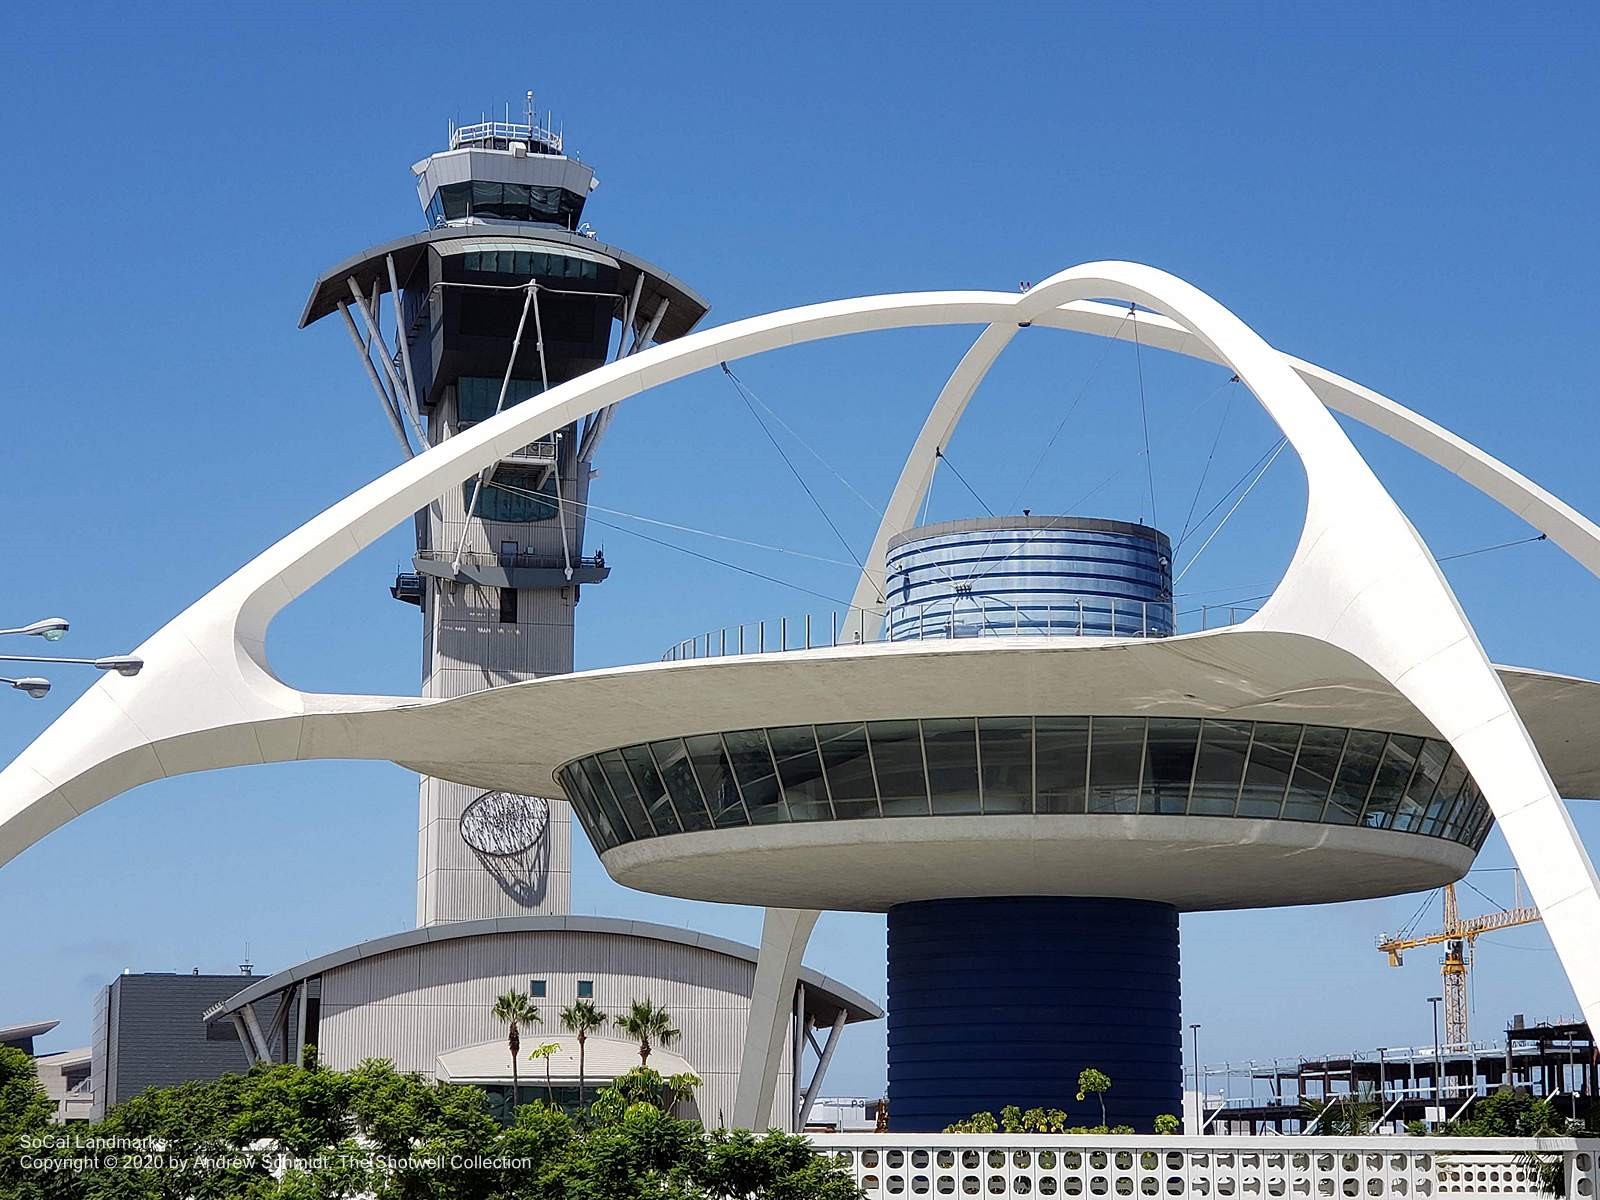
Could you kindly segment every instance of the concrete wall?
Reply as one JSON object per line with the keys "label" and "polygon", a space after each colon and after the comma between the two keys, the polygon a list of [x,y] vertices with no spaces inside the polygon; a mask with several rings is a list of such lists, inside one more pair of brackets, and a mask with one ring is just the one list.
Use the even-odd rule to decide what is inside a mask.
{"label": "concrete wall", "polygon": [[[524,1042],[537,1041],[540,1028],[559,1033],[559,1011],[575,999],[579,979],[594,981],[594,1002],[603,1012],[618,1014],[634,999],[647,998],[667,1008],[683,1037],[672,1049],[688,1060],[705,1083],[695,1096],[700,1117],[710,1126],[731,1119],[755,964],[711,950],[637,936],[571,931],[539,931],[454,939],[372,956],[323,972],[320,1025],[315,1039],[322,1063],[345,1070],[372,1056],[391,1058],[399,1069],[434,1076],[436,1056],[442,1052],[504,1037],[505,1030],[489,1013],[495,998],[511,989],[527,991],[531,979],[546,980],[546,999],[536,1001],[545,1024],[524,1035]],[[791,1088],[790,1055],[786,1049],[772,1122],[782,1126]]]}
{"label": "concrete wall", "polygon": [[[545,793],[550,817],[543,838],[526,853],[504,860],[481,855],[460,838],[461,813],[482,791],[424,776],[420,784],[417,924],[421,926],[498,916],[567,914],[570,910],[571,813],[554,783]],[[500,621],[500,589],[425,577],[422,693],[428,696],[451,697],[573,669],[574,623],[579,587],[518,588],[516,622]],[[567,553],[575,560],[582,557],[584,509],[569,504],[560,518],[530,523],[505,523],[468,519],[466,491],[456,486],[429,507],[419,529],[423,548],[450,557],[461,546],[467,554],[496,555],[503,541],[516,541],[519,553],[562,561],[564,525]],[[450,385],[430,418],[430,437],[437,443],[456,432],[456,388]],[[583,503],[588,493],[588,467],[568,461],[560,480],[561,497]],[[567,430],[567,441],[575,441],[575,428]]]}

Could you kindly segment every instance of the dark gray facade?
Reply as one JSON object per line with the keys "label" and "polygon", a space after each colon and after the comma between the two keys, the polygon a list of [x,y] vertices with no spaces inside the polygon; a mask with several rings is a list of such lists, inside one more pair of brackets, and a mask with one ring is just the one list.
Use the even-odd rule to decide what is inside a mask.
{"label": "dark gray facade", "polygon": [[238,992],[244,981],[240,975],[212,975],[148,973],[121,975],[100,992],[95,1004],[91,1073],[94,1095],[93,1120],[100,1120],[109,1108],[149,1088],[210,1079],[247,1070],[249,1062],[232,1021],[227,1017],[207,1023],[201,1015],[204,1010]]}

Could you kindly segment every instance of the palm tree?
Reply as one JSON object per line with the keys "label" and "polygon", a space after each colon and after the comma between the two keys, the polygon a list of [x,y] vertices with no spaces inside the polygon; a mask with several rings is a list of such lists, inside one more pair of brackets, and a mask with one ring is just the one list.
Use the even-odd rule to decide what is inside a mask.
{"label": "palm tree", "polygon": [[512,990],[497,998],[492,1009],[493,1019],[506,1025],[508,1030],[507,1042],[510,1055],[513,1075],[513,1086],[511,1110],[513,1117],[520,1101],[520,1085],[518,1063],[520,1048],[520,1026],[543,1023],[540,1014],[527,994]]}
{"label": "palm tree", "polygon": [[585,1077],[585,1047],[588,1034],[603,1027],[609,1020],[608,1015],[602,1012],[589,1000],[578,1000],[561,1011],[560,1018],[563,1028],[576,1035],[579,1051],[579,1105],[584,1103]]}
{"label": "palm tree", "polygon": [[621,1031],[639,1042],[641,1065],[646,1066],[654,1045],[664,1048],[676,1042],[681,1032],[672,1025],[669,1014],[665,1008],[656,1006],[647,998],[631,1002],[628,1012],[614,1018],[615,1024]]}

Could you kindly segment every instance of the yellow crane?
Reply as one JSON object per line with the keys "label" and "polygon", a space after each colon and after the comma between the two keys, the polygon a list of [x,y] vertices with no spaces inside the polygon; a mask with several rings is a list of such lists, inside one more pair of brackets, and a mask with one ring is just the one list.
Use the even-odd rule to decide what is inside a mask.
{"label": "yellow crane", "polygon": [[1416,919],[1400,933],[1380,935],[1376,947],[1387,954],[1390,966],[1402,966],[1404,950],[1443,943],[1446,947],[1442,963],[1442,989],[1445,1011],[1445,1042],[1449,1045],[1461,1045],[1469,1042],[1468,987],[1475,939],[1483,933],[1537,922],[1542,918],[1537,908],[1520,905],[1520,900],[1513,907],[1466,919],[1461,918],[1454,883],[1443,886],[1443,929],[1422,935],[1415,931]]}

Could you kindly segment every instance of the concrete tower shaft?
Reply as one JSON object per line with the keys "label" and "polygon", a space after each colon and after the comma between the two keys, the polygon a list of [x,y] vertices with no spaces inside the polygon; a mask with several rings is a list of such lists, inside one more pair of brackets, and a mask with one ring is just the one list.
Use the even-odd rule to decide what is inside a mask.
{"label": "concrete tower shaft", "polygon": [[[301,324],[340,311],[389,423],[408,457],[607,362],[688,332],[706,312],[705,301],[650,265],[598,241],[580,221],[595,180],[591,168],[565,151],[562,137],[530,112],[526,124],[491,122],[452,129],[448,148],[412,166],[430,229],[339,265],[318,281]],[[416,557],[390,589],[395,598],[419,606],[422,618],[422,695],[442,699],[573,670],[575,613],[585,587],[601,583],[609,573],[601,555],[587,553],[584,528],[593,458],[612,417],[605,407],[514,450],[415,514]],[[531,795],[473,787],[423,776],[419,792],[417,923],[427,925],[495,917],[566,914],[570,906],[570,806],[552,784]]]}

